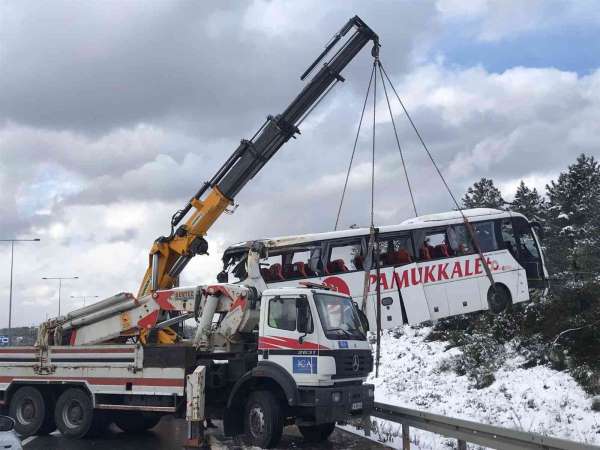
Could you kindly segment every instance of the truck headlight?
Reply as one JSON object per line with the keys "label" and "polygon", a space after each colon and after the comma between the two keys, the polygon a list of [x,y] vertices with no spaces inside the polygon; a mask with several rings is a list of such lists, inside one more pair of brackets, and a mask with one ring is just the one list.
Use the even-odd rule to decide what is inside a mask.
{"label": "truck headlight", "polygon": [[370,398],[374,398],[374,387],[373,389],[372,387],[368,389],[368,395]]}
{"label": "truck headlight", "polygon": [[342,397],[341,392],[333,392],[332,395],[332,402],[337,403],[339,403],[340,402]]}

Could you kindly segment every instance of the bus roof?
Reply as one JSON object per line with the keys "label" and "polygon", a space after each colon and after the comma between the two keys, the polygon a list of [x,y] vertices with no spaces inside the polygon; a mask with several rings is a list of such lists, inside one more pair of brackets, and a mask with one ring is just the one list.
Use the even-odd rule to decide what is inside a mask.
{"label": "bus roof", "polygon": [[[344,230],[269,238],[256,239],[249,241],[244,241],[231,245],[226,251],[224,256],[247,249],[255,242],[260,242],[268,248],[275,248],[288,246],[317,241],[359,236],[369,235],[371,229],[367,227]],[[462,222],[462,214],[458,211],[447,212],[425,215],[408,219],[396,225],[378,226],[379,233],[385,233],[409,230],[454,224]],[[469,219],[473,219],[474,222],[509,217],[522,217],[528,219],[519,213],[509,211],[487,208],[462,209],[463,215]]]}

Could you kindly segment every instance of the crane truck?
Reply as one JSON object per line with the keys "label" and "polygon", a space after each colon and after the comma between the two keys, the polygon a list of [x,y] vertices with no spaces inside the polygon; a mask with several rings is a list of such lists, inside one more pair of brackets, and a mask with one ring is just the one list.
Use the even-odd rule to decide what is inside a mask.
{"label": "crane truck", "polygon": [[[198,443],[205,418],[222,419],[225,435],[245,435],[251,444],[267,448],[276,445],[286,424],[296,424],[308,440],[326,440],[335,424],[368,413],[373,403],[373,385],[364,384],[374,362],[366,335],[369,323],[351,298],[321,285],[308,284],[269,290],[255,268],[265,249],[256,246],[249,257],[249,281],[243,286],[220,281],[212,285],[178,287],[179,274],[194,256],[207,253],[206,232],[231,204],[238,193],[291,137],[299,133],[299,124],[342,77],[341,71],[371,41],[373,58],[378,56],[379,37],[357,16],[349,20],[302,76],[304,80],[336,45],[334,55],[316,73],[281,115],[269,116],[251,140],[244,140],[216,173],[171,220],[171,233],[155,240],[150,251],[149,264],[137,295],[122,293],[40,324],[36,346],[0,348],[0,407],[7,409],[21,436],[49,433],[58,428],[65,437],[78,438],[99,433],[113,422],[127,433],[152,428],[164,414],[187,418],[189,444]],[[183,337],[182,323],[194,317],[198,324],[194,337]]]}

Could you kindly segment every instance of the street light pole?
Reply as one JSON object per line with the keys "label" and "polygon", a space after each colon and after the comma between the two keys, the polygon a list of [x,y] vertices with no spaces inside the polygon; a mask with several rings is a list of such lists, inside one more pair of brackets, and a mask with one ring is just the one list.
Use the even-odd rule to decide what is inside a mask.
{"label": "street light pole", "polygon": [[0,239],[0,242],[11,242],[11,253],[10,276],[9,301],[8,327],[8,332],[9,346],[12,345],[12,308],[13,286],[13,279],[14,257],[14,246],[15,242],[38,242],[40,241],[39,237],[34,239]]}
{"label": "street light pole", "polygon": [[58,302],[58,315],[60,318],[61,312],[61,297],[62,281],[65,280],[74,280],[80,278],[77,276],[73,277],[42,277],[43,280],[57,280],[59,281]]}
{"label": "street light pole", "polygon": [[13,279],[14,253],[14,241],[11,241],[11,255],[10,276],[9,299],[9,303],[8,326],[8,345],[11,346],[12,344],[12,301]]}

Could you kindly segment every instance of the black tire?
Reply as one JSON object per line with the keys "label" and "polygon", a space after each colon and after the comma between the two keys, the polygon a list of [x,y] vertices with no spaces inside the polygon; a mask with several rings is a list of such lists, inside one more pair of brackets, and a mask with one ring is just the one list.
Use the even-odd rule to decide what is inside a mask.
{"label": "black tire", "polygon": [[38,389],[29,386],[25,386],[18,389],[12,397],[10,401],[9,412],[9,416],[15,420],[15,431],[23,437],[26,437],[38,434],[46,434],[52,431],[53,422],[53,418],[47,409],[44,397]]}
{"label": "black tire", "polygon": [[496,283],[495,285],[490,287],[487,294],[487,297],[489,309],[493,314],[498,314],[502,312],[508,308],[512,304],[512,300],[510,292],[504,285],[498,284]]}
{"label": "black tire", "polygon": [[56,403],[55,412],[55,419],[59,430],[65,437],[73,439],[79,439],[89,435],[93,435],[95,431],[99,431],[101,423],[105,418],[104,414],[94,412],[92,401],[89,395],[80,389],[76,388],[70,388],[61,394]]}
{"label": "black tire", "polygon": [[247,441],[252,445],[263,448],[271,448],[276,446],[279,442],[283,433],[284,419],[279,401],[270,391],[256,391],[249,396],[244,413],[244,429]]}
{"label": "black tire", "polygon": [[327,440],[333,432],[335,428],[335,423],[327,423],[323,424],[309,426],[298,426],[299,429],[304,438],[308,442],[321,442]]}
{"label": "black tire", "polygon": [[115,424],[123,431],[129,433],[140,433],[155,427],[159,422],[161,418],[161,415],[157,414],[137,412],[124,412],[122,413],[118,413],[114,418]]}

